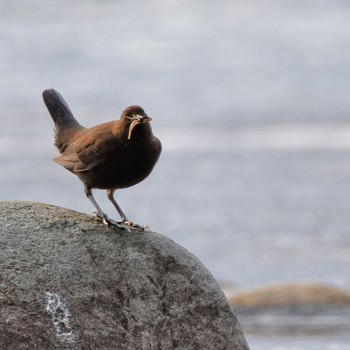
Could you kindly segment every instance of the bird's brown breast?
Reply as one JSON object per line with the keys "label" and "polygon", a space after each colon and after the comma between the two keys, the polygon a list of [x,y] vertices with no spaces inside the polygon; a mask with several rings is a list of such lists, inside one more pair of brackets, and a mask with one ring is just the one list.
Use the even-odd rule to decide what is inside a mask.
{"label": "bird's brown breast", "polygon": [[114,149],[111,147],[109,155],[105,157],[97,166],[83,174],[88,176],[88,181],[91,187],[100,189],[123,188],[132,186],[144,180],[152,171],[159,157],[160,151],[155,140],[146,140],[149,142],[144,142],[137,145],[133,144],[126,147],[119,147]]}

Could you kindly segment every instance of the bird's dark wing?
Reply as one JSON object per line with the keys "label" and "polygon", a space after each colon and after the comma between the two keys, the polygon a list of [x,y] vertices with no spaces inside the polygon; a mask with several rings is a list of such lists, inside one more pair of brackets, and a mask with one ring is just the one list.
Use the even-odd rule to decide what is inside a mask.
{"label": "bird's dark wing", "polygon": [[55,157],[53,160],[68,170],[72,171],[73,172],[75,171],[75,167],[80,163],[79,158],[78,158],[76,153],[71,149],[66,148],[65,152],[60,155]]}
{"label": "bird's dark wing", "polygon": [[94,133],[90,135],[88,134],[84,135],[80,138],[68,146],[62,154],[53,159],[67,169],[73,172],[83,172],[91,170],[103,162],[106,153],[110,151],[109,145],[113,135],[109,132],[102,132],[98,134]]}

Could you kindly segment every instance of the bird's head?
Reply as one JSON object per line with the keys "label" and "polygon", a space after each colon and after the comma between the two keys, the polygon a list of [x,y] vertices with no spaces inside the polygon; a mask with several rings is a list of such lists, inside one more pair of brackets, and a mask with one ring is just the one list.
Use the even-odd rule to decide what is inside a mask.
{"label": "bird's head", "polygon": [[129,122],[128,140],[132,139],[131,138],[132,132],[136,125],[144,123],[149,122],[152,120],[145,112],[142,107],[135,105],[126,108],[123,112],[121,116],[121,119],[126,121]]}

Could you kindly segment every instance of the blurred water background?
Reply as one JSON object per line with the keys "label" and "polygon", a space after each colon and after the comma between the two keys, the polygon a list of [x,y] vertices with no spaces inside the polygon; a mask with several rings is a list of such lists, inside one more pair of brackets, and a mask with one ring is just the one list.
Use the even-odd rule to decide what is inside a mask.
{"label": "blurred water background", "polygon": [[[75,0],[46,1],[42,0],[20,1],[0,0],[0,200],[29,200],[49,203],[92,214],[94,208],[85,197],[79,180],[50,160],[57,152],[53,145],[53,125],[41,98],[41,90],[52,87],[62,93],[79,121],[86,127],[118,118],[123,108],[131,104],[140,104],[153,119],[153,131],[163,142],[163,153],[153,173],[143,184],[115,193],[119,204],[132,220],[170,237],[200,258],[218,280],[242,288],[292,281],[322,282],[343,288],[350,288],[350,118],[350,2],[342,0],[270,0],[166,1],[152,0],[147,2]],[[348,336],[330,337],[321,334],[316,337],[271,337],[247,336],[252,349],[348,349],[350,342]],[[104,193],[96,190],[96,197],[110,216],[116,216]]]}

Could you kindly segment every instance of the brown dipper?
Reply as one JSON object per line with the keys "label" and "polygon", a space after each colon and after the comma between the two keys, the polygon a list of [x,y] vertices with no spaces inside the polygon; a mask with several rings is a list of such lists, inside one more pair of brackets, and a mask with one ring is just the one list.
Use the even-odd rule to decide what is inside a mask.
{"label": "brown dipper", "polygon": [[[75,118],[67,104],[61,95],[53,89],[43,90],[43,98],[55,124],[55,145],[61,154],[53,159],[59,164],[79,177],[85,187],[85,193],[97,210],[97,214],[107,226],[112,225],[122,228],[126,225],[141,227],[128,220],[113,196],[114,190],[130,187],[144,180],[151,172],[161,154],[161,142],[153,135],[150,123],[151,119],[140,106],[135,105],[127,107],[122,113],[119,120],[108,122],[89,128],[82,127]],[[92,193],[93,188],[107,190],[108,199],[112,202],[121,217],[121,221],[117,222],[109,218],[101,209],[95,200]]]}

